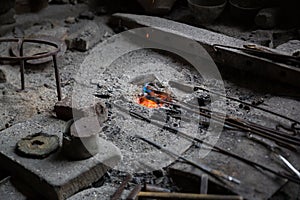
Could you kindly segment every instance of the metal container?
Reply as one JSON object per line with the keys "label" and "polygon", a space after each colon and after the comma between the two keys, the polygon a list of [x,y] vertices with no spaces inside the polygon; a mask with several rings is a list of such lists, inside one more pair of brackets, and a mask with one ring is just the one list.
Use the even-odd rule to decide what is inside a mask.
{"label": "metal container", "polygon": [[208,24],[213,22],[218,18],[225,8],[227,1],[228,0],[188,0],[188,4],[191,11],[194,16],[199,23],[204,24]]}
{"label": "metal container", "polygon": [[147,14],[161,15],[166,14],[171,10],[173,6],[176,1],[177,0],[137,0],[138,2],[144,9]]}
{"label": "metal container", "polygon": [[263,0],[229,0],[230,8],[230,13],[233,19],[234,19],[237,21],[250,23],[252,24],[256,15],[263,7],[265,3],[265,1]]}

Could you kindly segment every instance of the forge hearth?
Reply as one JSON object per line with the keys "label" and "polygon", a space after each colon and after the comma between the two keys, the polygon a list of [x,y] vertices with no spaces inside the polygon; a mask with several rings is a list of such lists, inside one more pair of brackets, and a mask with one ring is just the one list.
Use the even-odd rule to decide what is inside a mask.
{"label": "forge hearth", "polygon": [[[112,142],[121,150],[123,157],[122,163],[118,167],[119,170],[133,173],[150,171],[168,166],[174,159],[143,143],[134,138],[135,135],[141,135],[157,141],[161,143],[167,148],[171,149],[179,153],[186,151],[190,147],[191,142],[169,133],[168,131],[130,116],[126,110],[134,111],[143,115],[150,119],[179,130],[185,130],[192,136],[197,134],[198,128],[197,121],[200,117],[196,115],[192,116],[178,108],[167,104],[174,99],[179,99],[189,102],[194,99],[193,94],[189,94],[172,87],[168,84],[170,80],[181,82],[188,82],[194,84],[198,84],[202,79],[198,72],[185,62],[173,55],[152,50],[140,50],[131,52],[122,56],[105,68],[100,67],[106,65],[108,59],[99,60],[95,62],[103,64],[101,66],[90,64],[95,61],[95,57],[99,58],[98,54],[107,47],[97,46],[81,67],[85,69],[90,66],[94,66],[96,72],[90,73],[88,79],[80,77],[82,74],[77,77],[77,81],[86,85],[84,88],[80,83],[73,94],[73,98],[76,99],[76,94],[80,94],[85,97],[83,101],[90,99],[100,99],[108,104],[109,117],[108,121],[104,124],[102,137]],[[156,92],[165,95],[165,97],[156,99],[159,95],[153,99],[164,101],[154,103],[154,105],[160,104],[154,109],[143,106],[138,103],[137,98],[141,97],[145,97],[145,90],[148,84],[155,86]],[[113,105],[122,106],[125,110],[120,110]]]}

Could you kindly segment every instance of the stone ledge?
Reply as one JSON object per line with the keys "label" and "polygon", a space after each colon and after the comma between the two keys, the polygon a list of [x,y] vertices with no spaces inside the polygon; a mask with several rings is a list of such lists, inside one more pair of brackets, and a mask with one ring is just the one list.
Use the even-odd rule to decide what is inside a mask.
{"label": "stone ledge", "polygon": [[101,139],[101,152],[89,159],[85,160],[72,162],[67,160],[61,155],[59,151],[44,159],[32,159],[20,157],[14,152],[16,142],[26,136],[42,131],[49,134],[53,134],[58,135],[62,140],[62,131],[64,130],[65,122],[60,120],[55,119],[45,115],[40,115],[27,122],[17,124],[1,132],[0,145],[0,162],[4,164],[0,167],[8,170],[15,176],[34,189],[39,194],[48,199],[65,199],[82,189],[85,188],[102,177],[108,169],[117,165],[121,158],[120,151],[113,144]]}

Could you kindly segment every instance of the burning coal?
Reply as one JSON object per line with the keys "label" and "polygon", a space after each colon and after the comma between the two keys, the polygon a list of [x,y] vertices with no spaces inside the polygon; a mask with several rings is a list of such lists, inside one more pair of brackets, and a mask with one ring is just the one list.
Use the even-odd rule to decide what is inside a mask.
{"label": "burning coal", "polygon": [[150,108],[159,108],[163,106],[169,104],[167,103],[172,101],[171,95],[165,92],[158,90],[156,86],[152,83],[148,83],[144,85],[142,90],[142,94],[139,95],[137,99],[137,103],[145,107]]}

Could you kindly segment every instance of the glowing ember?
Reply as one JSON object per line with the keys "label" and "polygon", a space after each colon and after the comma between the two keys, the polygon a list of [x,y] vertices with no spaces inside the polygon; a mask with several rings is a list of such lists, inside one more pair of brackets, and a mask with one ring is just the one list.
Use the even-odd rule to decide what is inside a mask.
{"label": "glowing ember", "polygon": [[151,83],[149,84],[145,84],[145,86],[143,88],[143,95],[140,95],[137,99],[137,103],[145,107],[150,108],[157,108],[161,107],[166,104],[172,100],[169,94],[164,92],[158,91]]}
{"label": "glowing ember", "polygon": [[145,107],[150,108],[158,108],[164,105],[162,104],[164,103],[157,103],[154,101],[148,99],[144,96],[140,97],[137,98],[137,103]]}

